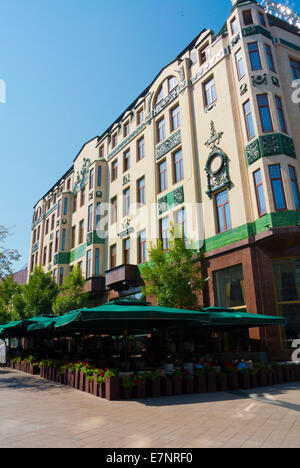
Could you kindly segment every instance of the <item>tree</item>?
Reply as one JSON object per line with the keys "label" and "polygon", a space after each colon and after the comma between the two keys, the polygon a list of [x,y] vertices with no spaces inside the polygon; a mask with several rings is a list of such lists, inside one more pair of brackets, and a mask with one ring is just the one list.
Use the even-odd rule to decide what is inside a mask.
{"label": "tree", "polygon": [[52,313],[52,305],[56,298],[58,293],[58,287],[51,274],[52,273],[45,273],[42,267],[38,267],[36,266],[32,274],[30,275],[28,283],[23,285],[21,288],[20,294],[15,296],[14,303],[15,311],[21,315],[21,319],[39,315]]}
{"label": "tree", "polygon": [[172,228],[169,248],[168,252],[163,251],[161,240],[157,240],[157,245],[150,244],[149,255],[149,262],[140,267],[141,275],[145,283],[143,294],[156,297],[159,304],[166,307],[185,308],[192,308],[197,305],[198,295],[204,288],[205,282],[205,258],[203,252],[192,248],[192,243],[186,239],[183,232],[180,237],[176,237]]}
{"label": "tree", "polygon": [[7,276],[0,284],[0,321],[10,321],[15,319],[14,310],[14,297],[20,293],[20,288],[16,282],[14,281],[12,276]]}
{"label": "tree", "polygon": [[1,225],[0,226],[0,280],[3,280],[8,275],[12,273],[12,266],[13,262],[18,261],[20,257],[19,252],[15,249],[11,249],[5,248],[4,243],[9,234],[9,229]]}
{"label": "tree", "polygon": [[69,277],[66,277],[58,295],[52,307],[54,314],[61,315],[69,311],[77,309],[85,306],[88,304],[89,294],[83,292],[83,288],[85,281],[80,269],[78,266],[75,266],[70,273]]}

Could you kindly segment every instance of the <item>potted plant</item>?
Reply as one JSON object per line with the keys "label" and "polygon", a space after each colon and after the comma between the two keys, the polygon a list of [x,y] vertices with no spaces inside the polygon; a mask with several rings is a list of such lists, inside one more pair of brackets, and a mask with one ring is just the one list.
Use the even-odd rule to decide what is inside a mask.
{"label": "potted plant", "polygon": [[120,379],[118,375],[118,371],[111,369],[106,368],[104,376],[105,380],[105,398],[110,401],[115,400],[119,400],[120,398]]}
{"label": "potted plant", "polygon": [[207,391],[207,370],[205,367],[201,367],[203,368],[197,369],[194,372],[194,388],[196,393],[206,393]]}
{"label": "potted plant", "polygon": [[228,363],[224,365],[224,371],[226,372],[228,380],[228,386],[229,390],[236,390],[239,388],[239,384],[238,373],[237,369],[235,365],[231,363]]}
{"label": "potted plant", "polygon": [[217,375],[217,387],[219,391],[224,392],[228,390],[228,383],[227,374],[224,372],[218,372]]}
{"label": "potted plant", "polygon": [[137,399],[145,398],[146,394],[146,378],[145,374],[137,374],[133,377],[133,381],[135,386],[135,395]]}
{"label": "potted plant", "polygon": [[249,368],[243,367],[245,368],[240,369],[238,374],[239,376],[239,384],[240,388],[245,389],[249,389],[251,386],[251,381],[250,372]]}
{"label": "potted plant", "polygon": [[85,391],[88,393],[93,393],[93,389],[94,375],[94,369],[87,369],[86,374],[86,380]]}
{"label": "potted plant", "polygon": [[192,394],[194,391],[194,382],[192,373],[187,369],[184,369],[183,374],[182,372],[183,386],[183,392],[186,394]]}
{"label": "potted plant", "polygon": [[79,389],[80,385],[80,371],[82,366],[82,362],[80,361],[78,361],[78,362],[74,364],[75,371],[74,374],[74,387],[75,389]]}
{"label": "potted plant", "polygon": [[130,375],[132,376],[125,376],[121,377],[122,397],[124,399],[131,399],[133,396],[133,387],[136,385],[134,380],[134,376]]}
{"label": "potted plant", "polygon": [[94,374],[94,387],[93,394],[102,398],[105,398],[105,374],[104,370],[100,369],[97,369]]}
{"label": "potted plant", "polygon": [[178,395],[182,394],[182,374],[181,370],[177,369],[174,369],[172,373],[172,381],[173,395]]}

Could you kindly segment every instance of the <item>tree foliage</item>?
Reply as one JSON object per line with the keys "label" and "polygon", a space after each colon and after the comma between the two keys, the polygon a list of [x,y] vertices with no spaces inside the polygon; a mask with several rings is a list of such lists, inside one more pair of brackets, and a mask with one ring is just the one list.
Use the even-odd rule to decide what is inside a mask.
{"label": "tree foliage", "polygon": [[172,228],[169,248],[167,253],[163,250],[161,241],[159,239],[156,245],[150,244],[149,255],[149,262],[140,267],[141,275],[145,283],[144,290],[144,294],[151,296],[155,296],[159,304],[166,307],[185,308],[193,308],[197,305],[198,295],[203,289],[205,284],[205,277],[204,273],[205,259],[203,252],[192,248],[192,243],[185,238],[184,233],[179,237],[175,235],[174,228]]}
{"label": "tree foliage", "polygon": [[[15,320],[14,301],[15,296],[20,293],[20,288],[16,282],[15,283],[12,276],[7,276],[0,284],[0,321],[6,321]],[[16,320],[19,318],[17,316]]]}
{"label": "tree foliage", "polygon": [[89,294],[83,292],[83,288],[85,281],[80,269],[78,266],[75,266],[70,273],[70,274],[65,280],[54,303],[52,308],[54,313],[58,315],[61,315],[71,310],[77,309],[86,306],[88,303],[89,298]]}
{"label": "tree foliage", "polygon": [[13,262],[17,261],[21,258],[19,252],[15,249],[10,249],[6,248],[4,244],[9,234],[9,229],[1,225],[0,226],[0,280],[3,280],[8,275],[12,273],[12,266]]}

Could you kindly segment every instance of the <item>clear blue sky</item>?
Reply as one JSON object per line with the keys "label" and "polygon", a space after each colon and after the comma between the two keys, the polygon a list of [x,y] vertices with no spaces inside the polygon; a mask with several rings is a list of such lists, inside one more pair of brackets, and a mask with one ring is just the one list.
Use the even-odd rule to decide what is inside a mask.
{"label": "clear blue sky", "polygon": [[27,263],[28,257],[33,206],[72,164],[74,158],[84,143],[93,137],[102,133],[154,78],[161,68],[174,59],[203,28],[210,28],[218,32],[230,12],[231,0],[116,0],[112,2],[101,0],[0,0],[0,79],[7,83],[7,104],[0,104],[0,145],[1,167],[0,202],[0,224],[14,228],[7,245],[20,251],[23,259],[15,266],[15,270]]}

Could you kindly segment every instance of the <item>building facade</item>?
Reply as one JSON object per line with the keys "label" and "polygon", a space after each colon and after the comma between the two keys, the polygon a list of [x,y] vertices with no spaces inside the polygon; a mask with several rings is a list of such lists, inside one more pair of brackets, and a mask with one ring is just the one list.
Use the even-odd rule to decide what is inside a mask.
{"label": "building facade", "polygon": [[220,33],[204,30],[169,64],[161,70],[154,80],[105,132],[84,145],[70,169],[45,195],[34,207],[29,274],[37,264],[52,272],[59,285],[77,263],[87,279],[86,288],[104,301],[107,296],[124,295],[135,297],[141,292],[138,265],[147,261],[147,250],[151,242],[161,239],[166,250],[172,225],[183,227],[196,248],[205,248],[208,275],[206,305],[229,307],[254,313],[279,314],[288,318],[288,326],[283,330],[278,327],[250,330],[250,338],[261,342],[273,353],[287,349],[291,340],[300,336],[300,165],[300,94],[297,90],[297,81],[300,77],[300,35],[297,27],[269,14],[255,0],[233,1],[232,10]]}

